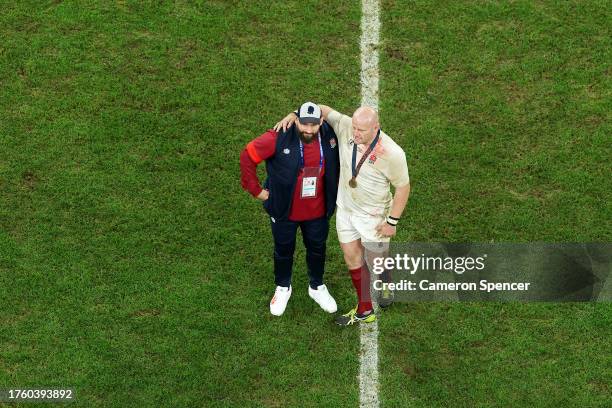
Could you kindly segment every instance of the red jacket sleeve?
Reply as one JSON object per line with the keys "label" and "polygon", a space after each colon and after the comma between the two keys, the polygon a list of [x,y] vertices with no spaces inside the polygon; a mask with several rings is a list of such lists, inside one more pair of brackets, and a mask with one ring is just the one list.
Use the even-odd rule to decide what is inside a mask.
{"label": "red jacket sleeve", "polygon": [[241,153],[240,158],[241,180],[241,184],[243,188],[255,197],[263,190],[257,177],[256,168],[258,164],[274,155],[277,136],[277,132],[270,130],[248,143],[246,147]]}
{"label": "red jacket sleeve", "polygon": [[256,170],[257,164],[252,160],[245,148],[241,153],[240,158],[241,180],[241,184],[244,190],[248,191],[252,195],[255,197],[262,191],[259,181],[257,177]]}

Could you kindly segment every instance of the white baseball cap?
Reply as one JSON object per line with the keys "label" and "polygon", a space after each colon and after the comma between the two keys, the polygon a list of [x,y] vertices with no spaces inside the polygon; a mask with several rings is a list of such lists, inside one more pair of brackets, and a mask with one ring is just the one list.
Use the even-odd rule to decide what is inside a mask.
{"label": "white baseball cap", "polygon": [[298,116],[300,123],[304,124],[309,123],[314,123],[319,124],[321,117],[321,111],[318,105],[312,102],[306,102],[302,104],[298,111]]}

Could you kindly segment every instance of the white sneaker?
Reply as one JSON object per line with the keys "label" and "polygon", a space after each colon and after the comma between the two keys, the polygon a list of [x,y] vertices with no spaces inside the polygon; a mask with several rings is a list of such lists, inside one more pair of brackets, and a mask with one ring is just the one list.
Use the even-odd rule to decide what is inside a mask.
{"label": "white sneaker", "polygon": [[277,286],[273,297],[270,303],[270,310],[271,314],[277,316],[281,316],[284,312],[286,308],[287,304],[292,292],[291,285],[289,288]]}
{"label": "white sneaker", "polygon": [[329,313],[335,313],[337,310],[337,305],[334,299],[330,294],[325,285],[318,286],[316,290],[312,289],[309,285],[309,296],[318,303],[321,308],[325,311]]}

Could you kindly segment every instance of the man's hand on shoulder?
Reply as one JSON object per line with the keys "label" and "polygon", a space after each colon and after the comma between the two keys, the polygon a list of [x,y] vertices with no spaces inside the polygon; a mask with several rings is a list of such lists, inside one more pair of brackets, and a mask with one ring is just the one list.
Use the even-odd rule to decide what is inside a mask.
{"label": "man's hand on shoulder", "polygon": [[297,116],[295,112],[291,112],[284,118],[273,127],[274,130],[278,132],[283,131],[285,131],[293,125],[297,120]]}
{"label": "man's hand on shoulder", "polygon": [[[276,132],[285,131],[293,125],[298,119],[298,115],[294,112],[290,112],[287,116],[280,121],[276,123],[273,128]],[[319,105],[321,112],[322,117],[326,122],[328,119],[328,115],[333,109],[325,105]]]}

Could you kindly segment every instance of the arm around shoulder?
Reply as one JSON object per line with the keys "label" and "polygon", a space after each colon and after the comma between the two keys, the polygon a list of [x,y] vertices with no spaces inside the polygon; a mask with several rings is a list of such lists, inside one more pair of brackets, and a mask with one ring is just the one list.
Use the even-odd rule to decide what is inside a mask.
{"label": "arm around shoulder", "polygon": [[352,123],[351,118],[341,113],[326,105],[318,105],[321,109],[323,119],[331,125],[339,139],[344,139],[350,136]]}
{"label": "arm around shoulder", "polygon": [[333,109],[326,105],[319,104],[320,110],[321,108],[321,113],[324,120],[329,122],[328,115],[329,117],[330,112],[334,111],[333,110]]}

